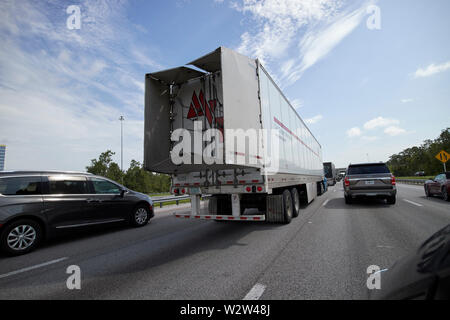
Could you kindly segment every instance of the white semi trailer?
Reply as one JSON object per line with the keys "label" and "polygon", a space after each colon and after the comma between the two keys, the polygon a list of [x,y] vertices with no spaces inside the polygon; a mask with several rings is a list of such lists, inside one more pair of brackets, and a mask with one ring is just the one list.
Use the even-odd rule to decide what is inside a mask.
{"label": "white semi trailer", "polygon": [[[263,221],[288,223],[300,213],[300,203],[310,203],[322,190],[323,170],[321,146],[279,88],[258,60],[253,60],[223,46],[210,53],[189,63],[197,68],[179,67],[146,75],[145,108],[144,167],[148,170],[172,175],[171,192],[175,195],[191,195],[191,213],[177,216],[184,218],[243,221]],[[200,210],[200,198],[201,194],[209,194],[208,211]]]}

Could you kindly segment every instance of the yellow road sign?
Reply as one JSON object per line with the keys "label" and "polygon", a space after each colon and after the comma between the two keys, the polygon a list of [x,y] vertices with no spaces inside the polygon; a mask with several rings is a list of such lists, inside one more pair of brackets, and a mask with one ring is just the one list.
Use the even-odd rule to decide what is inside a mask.
{"label": "yellow road sign", "polygon": [[437,154],[436,157],[438,160],[444,163],[446,163],[449,159],[450,161],[450,154],[443,150]]}

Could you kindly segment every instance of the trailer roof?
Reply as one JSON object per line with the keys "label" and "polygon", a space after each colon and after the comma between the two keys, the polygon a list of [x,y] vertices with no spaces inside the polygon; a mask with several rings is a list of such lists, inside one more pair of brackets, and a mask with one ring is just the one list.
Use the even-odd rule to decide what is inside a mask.
{"label": "trailer roof", "polygon": [[155,79],[160,80],[169,84],[178,84],[183,83],[191,79],[203,76],[205,74],[202,72],[197,70],[182,66],[183,67],[174,68],[148,74],[150,76]]}
{"label": "trailer roof", "polygon": [[188,65],[193,65],[201,69],[209,72],[213,72],[220,71],[221,69],[221,51],[222,47],[218,48],[212,52],[205,55],[193,61],[188,63]]}

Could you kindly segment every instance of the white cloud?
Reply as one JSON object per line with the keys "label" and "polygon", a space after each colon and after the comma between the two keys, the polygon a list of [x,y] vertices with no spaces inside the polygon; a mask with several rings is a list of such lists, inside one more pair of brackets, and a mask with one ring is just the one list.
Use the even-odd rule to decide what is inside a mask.
{"label": "white cloud", "polygon": [[132,158],[142,162],[144,72],[139,65],[149,71],[160,66],[144,53],[146,49],[135,44],[126,24],[124,1],[97,1],[85,0],[80,3],[83,17],[80,30],[68,30],[65,25],[66,14],[65,5],[54,1],[1,1],[0,6],[0,38],[2,42],[0,57],[0,136],[8,141],[8,156],[7,169],[53,169],[84,170],[90,159],[94,158],[107,149],[120,150],[120,125],[117,117],[123,114],[126,119],[124,126],[124,160],[127,165]]}
{"label": "white cloud", "polygon": [[427,77],[447,70],[450,69],[450,61],[446,62],[438,65],[432,64],[425,68],[419,68],[414,74],[414,78]]}
{"label": "white cloud", "polygon": [[285,68],[283,75],[287,80],[288,84],[294,83],[296,81],[302,76],[304,72],[326,56],[346,37],[360,24],[365,15],[365,6],[364,6],[348,14],[339,16],[330,24],[319,30],[308,31],[299,44],[300,55],[297,63],[293,64],[294,68]]}
{"label": "white cloud", "polygon": [[348,130],[347,131],[347,136],[350,137],[356,137],[361,135],[362,133],[360,129],[361,128],[355,127],[352,128]]}
{"label": "white cloud", "polygon": [[318,122],[323,119],[323,116],[321,115],[317,115],[311,118],[305,119],[305,123],[310,124],[314,124]]}
{"label": "white cloud", "polygon": [[378,117],[369,121],[364,124],[364,129],[369,130],[374,129],[380,127],[385,127],[390,125],[394,125],[399,123],[399,121],[395,119],[384,118],[382,117]]}
{"label": "white cloud", "polygon": [[397,126],[389,126],[384,130],[384,134],[385,133],[391,136],[395,136],[406,133],[406,130],[403,129]]}
{"label": "white cloud", "polygon": [[294,99],[290,100],[290,102],[292,106],[294,109],[298,109],[302,107],[303,105],[303,101],[300,99]]}
{"label": "white cloud", "polygon": [[407,103],[415,101],[413,100],[415,99],[408,98],[407,99],[403,99],[402,98],[401,103]]}
{"label": "white cloud", "polygon": [[298,31],[307,24],[323,20],[335,14],[340,6],[340,1],[336,0],[299,0],[295,1],[287,0],[265,0],[261,1],[253,0],[243,0],[241,5],[235,4],[234,8],[244,13],[250,13],[254,19],[258,24],[257,31],[252,33],[248,32],[244,33],[241,37],[241,44],[239,49],[242,53],[258,57],[262,61],[267,62],[282,56],[295,40]]}
{"label": "white cloud", "polygon": [[257,24],[256,31],[247,31],[241,35],[241,43],[237,49],[243,54],[258,58],[266,65],[277,64],[276,70],[281,70],[281,81],[286,85],[292,84],[299,79],[306,70],[328,55],[333,49],[360,24],[366,13],[367,5],[375,1],[364,1],[358,9],[343,8],[343,0],[264,0],[260,1],[254,0],[242,0],[242,5],[234,4],[234,8],[244,13],[249,13]]}
{"label": "white cloud", "polygon": [[375,141],[379,139],[377,136],[363,136],[360,138],[366,141]]}

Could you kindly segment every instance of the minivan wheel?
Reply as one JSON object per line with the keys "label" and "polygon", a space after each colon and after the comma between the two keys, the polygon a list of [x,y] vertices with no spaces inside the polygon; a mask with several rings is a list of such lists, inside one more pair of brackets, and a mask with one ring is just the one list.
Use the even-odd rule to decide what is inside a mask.
{"label": "minivan wheel", "polygon": [[131,218],[131,222],[132,226],[136,227],[140,227],[144,226],[149,222],[150,218],[150,214],[148,208],[147,208],[143,205],[139,205],[133,210]]}
{"label": "minivan wheel", "polygon": [[0,237],[0,246],[2,250],[9,255],[15,256],[25,254],[34,250],[38,246],[42,239],[42,229],[40,225],[36,222],[32,220],[26,219],[22,219],[14,222],[6,226],[3,231]]}
{"label": "minivan wheel", "polygon": [[425,191],[426,197],[430,197],[430,194],[428,186],[425,186]]}

